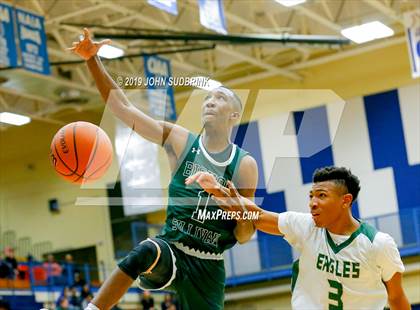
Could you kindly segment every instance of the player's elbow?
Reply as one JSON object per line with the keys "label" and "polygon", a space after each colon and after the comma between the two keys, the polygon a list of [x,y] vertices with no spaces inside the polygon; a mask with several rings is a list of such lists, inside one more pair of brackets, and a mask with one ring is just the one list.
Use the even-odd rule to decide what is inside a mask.
{"label": "player's elbow", "polygon": [[[236,224],[238,225],[235,230],[234,233],[236,239],[239,244],[243,244],[249,241],[252,237],[255,232],[255,229],[252,223],[247,223],[249,222],[242,224]],[[238,226],[240,225],[244,225],[240,228]]]}
{"label": "player's elbow", "polygon": [[240,237],[236,236],[237,242],[240,244],[244,244],[248,242],[251,238],[251,236],[244,236],[246,237],[242,236]]}

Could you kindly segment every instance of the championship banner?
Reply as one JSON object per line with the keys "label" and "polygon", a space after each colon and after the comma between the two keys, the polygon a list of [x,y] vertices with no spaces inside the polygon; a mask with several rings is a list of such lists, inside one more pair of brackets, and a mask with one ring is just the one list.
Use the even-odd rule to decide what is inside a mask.
{"label": "championship banner", "polygon": [[172,121],[176,120],[176,113],[173,89],[170,83],[171,69],[170,61],[166,59],[156,56],[144,56],[144,61],[146,81],[145,81],[148,91],[148,97],[150,112],[153,116],[159,119],[171,120]]}
{"label": "championship banner", "polygon": [[21,51],[23,68],[34,72],[49,75],[50,71],[47,49],[47,41],[45,33],[44,21],[44,17],[20,9],[16,9],[16,18],[18,31],[19,43]]}
{"label": "championship banner", "polygon": [[198,0],[200,17],[200,23],[205,27],[209,29],[223,34],[227,34],[226,24],[225,21],[223,7],[222,0]]}
{"label": "championship banner", "polygon": [[0,67],[17,67],[17,53],[15,41],[14,30],[14,13],[12,7],[4,3],[0,3]]}
{"label": "championship banner", "polygon": [[404,22],[406,27],[406,31],[408,47],[410,59],[411,69],[413,78],[418,78],[420,75],[420,10],[417,10],[404,14]]}
{"label": "championship banner", "polygon": [[177,5],[177,0],[148,0],[148,3],[153,6],[162,10],[166,11],[166,12],[171,14],[176,15],[178,14]]}

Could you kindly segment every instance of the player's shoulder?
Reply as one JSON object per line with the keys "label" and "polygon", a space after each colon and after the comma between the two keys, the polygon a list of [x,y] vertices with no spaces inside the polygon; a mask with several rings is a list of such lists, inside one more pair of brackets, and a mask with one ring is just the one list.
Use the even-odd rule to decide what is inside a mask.
{"label": "player's shoulder", "polygon": [[388,234],[384,232],[382,232],[378,230],[373,226],[365,222],[362,222],[360,228],[360,233],[361,235],[366,237],[373,246],[378,247],[379,247],[395,243],[393,238]]}
{"label": "player's shoulder", "polygon": [[375,227],[371,225],[366,222],[362,222],[359,229],[360,233],[361,236],[365,237],[368,241],[369,243],[373,245],[377,236],[379,232]]}
{"label": "player's shoulder", "polygon": [[253,194],[257,185],[258,179],[258,168],[257,163],[253,157],[249,155],[246,155],[240,159],[238,172],[233,179],[233,182],[237,184],[241,188],[252,189]]}
{"label": "player's shoulder", "polygon": [[374,240],[373,244],[376,248],[381,249],[392,247],[396,246],[395,239],[394,241],[393,237],[388,234],[384,232],[378,231]]}
{"label": "player's shoulder", "polygon": [[372,249],[377,255],[381,256],[385,253],[390,253],[396,250],[397,246],[393,238],[388,233],[382,232],[378,230],[374,227],[364,222],[361,226],[360,230],[362,235],[364,235],[368,241],[366,242],[370,245],[368,247]]}
{"label": "player's shoulder", "polygon": [[279,226],[292,226],[297,225],[300,227],[304,227],[311,228],[315,227],[315,224],[310,213],[306,213],[291,211],[287,211],[279,214]]}
{"label": "player's shoulder", "polygon": [[316,231],[316,227],[311,214],[291,211],[279,213],[278,222],[278,227],[281,234],[285,236],[286,240],[293,245],[297,245],[296,240],[307,239],[310,235]]}
{"label": "player's shoulder", "polygon": [[247,153],[246,155],[245,153],[241,159],[240,165],[245,168],[250,169],[257,169],[257,163],[254,157]]}
{"label": "player's shoulder", "polygon": [[178,149],[181,148],[186,145],[189,139],[189,137],[192,133],[188,130],[182,126],[166,121],[159,121],[159,123],[163,130],[163,134],[162,145],[171,145],[173,148],[174,146]]}
{"label": "player's shoulder", "polygon": [[310,213],[306,213],[293,211],[287,211],[282,213],[281,213],[288,217],[293,218],[297,220],[308,222],[315,225],[313,219],[312,221],[312,216]]}

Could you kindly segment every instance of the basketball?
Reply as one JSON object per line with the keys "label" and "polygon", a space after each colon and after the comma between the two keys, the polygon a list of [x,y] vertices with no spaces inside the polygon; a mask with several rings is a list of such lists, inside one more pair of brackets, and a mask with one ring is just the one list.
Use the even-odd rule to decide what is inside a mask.
{"label": "basketball", "polygon": [[51,159],[53,165],[57,173],[66,180],[73,183],[84,183],[94,181],[102,177],[112,163],[113,153],[112,145],[110,140],[106,133],[99,127],[88,122],[78,121],[66,125],[59,130],[55,135],[52,141],[50,149]]}

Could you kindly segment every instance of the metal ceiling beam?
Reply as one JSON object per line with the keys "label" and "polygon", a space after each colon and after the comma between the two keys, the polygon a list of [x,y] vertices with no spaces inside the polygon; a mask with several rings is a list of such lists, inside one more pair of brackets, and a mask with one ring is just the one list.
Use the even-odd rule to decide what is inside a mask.
{"label": "metal ceiling beam", "polygon": [[[363,45],[349,50],[334,54],[325,56],[319,58],[296,64],[286,67],[286,69],[300,70],[314,66],[321,65],[332,61],[336,61],[342,59],[359,55],[368,52],[384,48],[395,45],[405,43],[405,37],[397,37],[372,44],[368,45]],[[272,77],[277,75],[276,73],[268,71],[255,74],[253,74],[243,77],[225,81],[222,83],[230,87],[240,86],[239,85]],[[177,100],[185,99],[189,97],[191,93],[189,90],[184,92],[178,92],[175,96]]]}
{"label": "metal ceiling beam", "polygon": [[69,19],[73,17],[79,17],[88,13],[90,13],[107,7],[107,3],[103,3],[92,6],[84,7],[78,10],[49,19],[45,21],[45,25],[48,26],[53,24],[58,23],[64,20]]}
{"label": "metal ceiling beam", "polygon": [[[120,7],[112,3],[106,3],[106,4],[110,8],[120,12],[126,14],[130,15],[144,22],[146,22],[160,29],[162,28],[162,24],[158,21],[152,18],[134,13],[132,11],[125,8]],[[245,57],[249,57],[249,56],[243,54],[236,51],[228,50],[229,54],[230,55],[234,55],[234,57],[238,57],[243,59]],[[271,66],[255,59],[255,58],[250,57],[251,58],[253,59],[253,63],[257,66],[262,68],[267,69],[267,66]],[[287,75],[279,73],[279,71],[276,71],[277,73],[288,77],[289,78],[291,78],[291,76],[296,76],[292,79],[301,79],[301,77],[292,72],[286,72]],[[179,28],[177,27],[173,27],[174,30],[179,30]],[[277,67],[274,68],[278,69]],[[204,70],[200,71],[203,72]]]}
{"label": "metal ceiling beam", "polygon": [[302,14],[315,21],[316,21],[321,24],[328,28],[337,32],[338,33],[340,33],[342,28],[341,26],[335,23],[307,8],[301,5],[297,5],[294,9]]}
{"label": "metal ceiling beam", "polygon": [[[107,6],[111,9],[117,12],[124,14],[125,16],[109,22],[108,26],[114,26],[136,19],[140,20],[140,21],[148,23],[161,29],[162,25],[159,21],[149,17],[141,15],[137,12],[133,13],[133,11],[123,7],[114,4],[109,2],[102,3]],[[207,68],[202,68],[195,65],[180,61],[176,59],[170,59],[173,66],[189,71],[192,71],[198,73],[205,73]]]}
{"label": "metal ceiling beam", "polygon": [[[230,11],[225,11],[224,13],[227,19],[237,24],[245,27],[249,29],[250,30],[255,31],[261,33],[267,33],[267,29],[245,19],[229,12]],[[279,27],[279,31],[285,32],[286,31],[290,30],[290,28],[288,27]]]}
{"label": "metal ceiling beam", "polygon": [[199,41],[222,42],[228,44],[240,44],[263,43],[281,43],[285,44],[289,43],[308,44],[314,44],[318,45],[322,44],[327,45],[337,45],[348,44],[350,40],[340,37],[328,35],[315,35],[293,34],[255,34],[247,35],[241,34],[223,35],[210,33],[188,32],[178,32],[174,33],[172,32],[166,33],[165,31],[157,32],[151,32],[140,29],[131,33],[118,34],[110,33],[103,33],[97,32],[96,37],[100,39],[105,39],[136,40],[140,39],[147,40],[161,40],[186,41],[190,42],[195,41]]}
{"label": "metal ceiling beam", "polygon": [[321,5],[325,13],[328,17],[331,22],[332,20],[333,22],[334,18],[328,4],[326,0],[321,0]]}
{"label": "metal ceiling beam", "polygon": [[289,70],[283,69],[270,64],[264,63],[254,58],[241,53],[237,53],[237,52],[229,48],[220,46],[217,46],[216,49],[217,50],[231,56],[253,64],[257,66],[277,74],[284,76],[293,80],[302,80],[302,77],[298,74]]}
{"label": "metal ceiling beam", "polygon": [[374,50],[398,44],[405,42],[405,37],[397,37],[391,39],[379,41],[376,44],[364,45],[358,48],[348,49],[350,50],[343,51],[315,59],[304,62],[291,65],[287,67],[295,70],[299,70],[305,68],[318,65],[324,64],[328,62],[334,61],[349,57],[354,56]]}
{"label": "metal ceiling beam", "polygon": [[387,6],[378,0],[363,0],[365,3],[375,9],[384,14],[388,17],[399,23],[404,24],[404,22],[403,18],[396,13],[393,9]]}
{"label": "metal ceiling beam", "polygon": [[23,98],[28,99],[34,101],[45,103],[50,105],[54,105],[55,103],[52,101],[45,98],[44,97],[30,94],[24,93],[15,89],[10,88],[2,86],[0,86],[0,93],[4,93],[9,94],[14,96]]}
{"label": "metal ceiling beam", "polygon": [[43,9],[38,0],[31,0],[31,2],[33,6],[37,12],[39,14],[43,16],[45,15],[45,13]]}
{"label": "metal ceiling beam", "polygon": [[0,93],[0,107],[1,105],[3,109],[6,110],[8,109],[8,105],[6,101],[2,95]]}
{"label": "metal ceiling beam", "polygon": [[[269,21],[274,28],[275,30],[280,32],[280,29],[287,29],[291,30],[294,28],[284,27],[286,28],[281,28],[278,24],[273,15],[271,12],[267,12],[265,13]],[[305,60],[309,58],[311,54],[311,50],[309,48],[301,46],[295,46],[297,47],[292,47],[301,53],[303,58]]]}
{"label": "metal ceiling beam", "polygon": [[[58,30],[53,30],[52,33],[53,35],[60,47],[64,50],[71,45],[70,44],[66,45],[61,35]],[[90,86],[90,83],[86,77],[86,74],[82,71],[81,67],[77,67],[75,70],[79,78],[85,86]]]}
{"label": "metal ceiling beam", "polygon": [[[405,37],[398,37],[383,41],[378,41],[378,43],[369,45],[365,45],[345,51],[339,53],[335,53],[331,55],[324,56],[319,58],[296,64],[291,65],[286,67],[286,69],[299,70],[314,66],[321,65],[332,61],[336,61],[342,59],[359,55],[368,52],[376,50],[403,43],[405,42]],[[233,86],[256,80],[268,78],[274,76],[274,74],[269,75],[269,74],[260,73],[248,77],[240,78],[225,82],[227,86]]]}
{"label": "metal ceiling beam", "polygon": [[[133,76],[137,74],[138,75],[140,75],[140,72],[135,70],[135,69],[130,59],[128,58],[126,58],[122,60],[122,61],[127,69],[130,71],[130,75]],[[102,18],[102,20],[106,26],[107,25],[110,23],[109,17],[107,15],[103,15]],[[119,46],[121,48],[126,50],[129,47],[125,46],[123,47]],[[125,73],[121,72],[121,70],[120,69],[120,74],[124,74],[127,76],[129,76]],[[92,0],[94,1],[96,1],[96,0]],[[120,62],[116,63],[119,64],[119,63]],[[115,43],[114,44],[115,46]]]}
{"label": "metal ceiling beam", "polygon": [[[234,57],[238,57],[243,60],[247,62],[270,71],[273,71],[279,74],[294,80],[302,80],[302,77],[298,74],[288,70],[282,69],[272,65],[266,63],[260,58],[255,58],[241,53],[239,54],[232,54],[232,50],[225,47],[217,47],[218,50],[230,55]],[[251,30],[256,32],[265,33],[267,29],[229,12],[230,11],[225,11],[224,13],[228,20],[230,20]],[[289,30],[289,28],[280,28],[275,22],[273,17],[271,22],[276,26],[276,30]],[[196,2],[191,2],[195,4],[196,6]]]}
{"label": "metal ceiling beam", "polygon": [[89,86],[85,86],[79,83],[77,83],[59,78],[55,76],[49,76],[33,73],[26,70],[20,70],[19,68],[21,74],[28,76],[40,79],[45,81],[49,83],[54,83],[71,88],[74,88],[88,93],[94,95],[99,95],[99,94],[96,89]]}

